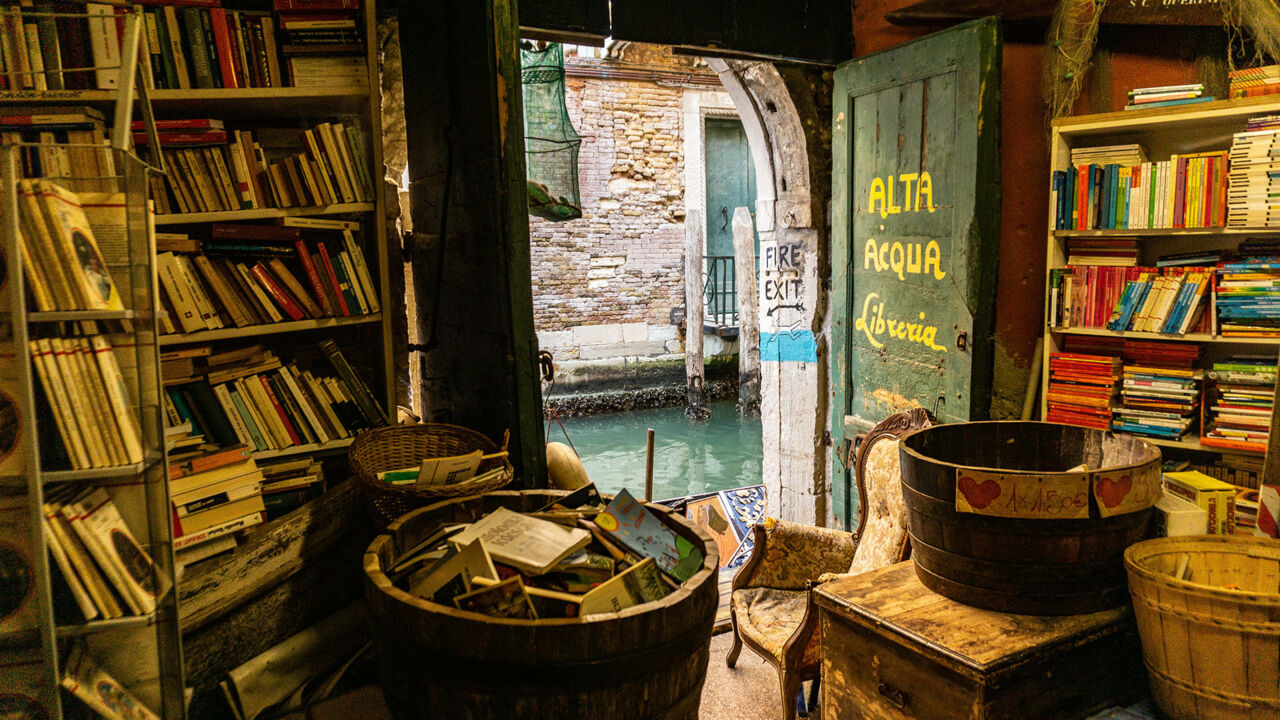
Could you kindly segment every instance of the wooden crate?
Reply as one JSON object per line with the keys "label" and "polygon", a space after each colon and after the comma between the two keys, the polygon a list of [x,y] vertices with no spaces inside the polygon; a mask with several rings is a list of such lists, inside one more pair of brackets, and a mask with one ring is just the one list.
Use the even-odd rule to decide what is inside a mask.
{"label": "wooden crate", "polygon": [[822,717],[826,720],[945,720],[952,718],[971,720],[1073,720],[1138,697],[1145,687],[1136,628],[1127,605],[1086,615],[1051,617],[1012,615],[965,606],[928,590],[917,578],[912,563],[908,562],[825,584],[814,590],[820,613],[822,640]]}

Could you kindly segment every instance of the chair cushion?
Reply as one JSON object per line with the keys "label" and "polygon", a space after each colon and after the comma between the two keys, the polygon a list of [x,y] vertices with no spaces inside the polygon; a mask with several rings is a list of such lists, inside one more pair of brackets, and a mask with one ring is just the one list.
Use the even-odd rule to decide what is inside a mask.
{"label": "chair cushion", "polygon": [[741,635],[761,647],[780,662],[785,643],[799,628],[804,615],[808,590],[784,590],[760,587],[736,589],[732,594],[731,601]]}
{"label": "chair cushion", "polygon": [[896,562],[907,531],[906,509],[901,484],[899,441],[892,437],[881,437],[870,447],[863,469],[863,481],[866,492],[866,522],[848,572],[855,574],[885,567]]}

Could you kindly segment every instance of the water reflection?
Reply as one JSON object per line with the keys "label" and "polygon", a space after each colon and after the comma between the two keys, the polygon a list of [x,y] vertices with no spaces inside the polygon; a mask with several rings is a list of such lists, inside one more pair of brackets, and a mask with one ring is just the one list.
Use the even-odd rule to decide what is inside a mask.
{"label": "water reflection", "polygon": [[[760,418],[740,419],[732,402],[711,403],[712,419],[694,424],[685,418],[683,407],[635,411],[566,419],[564,424],[591,478],[603,492],[610,494],[625,487],[637,497],[643,493],[646,429],[652,427],[655,433],[654,497],[660,499],[759,484],[761,480],[762,434]],[[553,422],[548,441],[564,441],[560,428]]]}

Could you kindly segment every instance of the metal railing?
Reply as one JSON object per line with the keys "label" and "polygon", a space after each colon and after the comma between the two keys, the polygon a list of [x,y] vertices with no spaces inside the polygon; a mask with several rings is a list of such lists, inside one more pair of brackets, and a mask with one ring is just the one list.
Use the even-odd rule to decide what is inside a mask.
{"label": "metal railing", "polygon": [[738,323],[738,287],[735,271],[735,256],[705,256],[703,278],[705,324],[726,327],[736,327]]}

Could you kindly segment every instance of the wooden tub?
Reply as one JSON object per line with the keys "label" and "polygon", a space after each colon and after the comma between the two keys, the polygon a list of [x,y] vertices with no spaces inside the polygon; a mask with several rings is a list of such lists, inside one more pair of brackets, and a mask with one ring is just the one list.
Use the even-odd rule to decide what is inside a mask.
{"label": "wooden tub", "polygon": [[997,611],[1041,615],[1063,615],[1093,612],[1123,603],[1128,596],[1122,556],[1127,547],[1146,538],[1151,509],[1160,492],[1160,452],[1156,447],[1137,438],[1072,426],[1035,422],[978,422],[934,426],[903,437],[900,446],[903,484],[913,556],[920,581],[934,591],[962,603]]}
{"label": "wooden tub", "polygon": [[530,512],[567,493],[563,491],[505,491],[441,502],[412,512],[397,520],[372,542],[364,558],[365,592],[386,700],[399,720],[431,718],[527,718],[639,720],[696,718],[708,659],[710,637],[717,604],[717,552],[712,540],[684,518],[652,503],[646,506],[669,526],[704,550],[704,564],[686,583],[662,600],[587,619],[518,620],[478,615],[428,601],[394,587],[382,570],[441,524],[470,522],[500,506]]}

